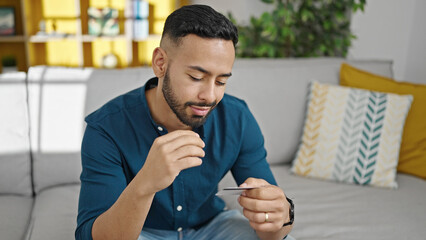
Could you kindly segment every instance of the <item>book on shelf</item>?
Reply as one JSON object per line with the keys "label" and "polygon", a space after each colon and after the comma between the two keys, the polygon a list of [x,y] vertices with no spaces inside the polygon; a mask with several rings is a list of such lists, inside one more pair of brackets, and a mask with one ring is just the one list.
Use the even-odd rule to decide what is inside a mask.
{"label": "book on shelf", "polygon": [[146,39],[149,35],[149,19],[148,21],[149,13],[149,5],[148,1],[144,0],[132,0],[132,6],[133,28],[133,38],[136,39]]}
{"label": "book on shelf", "polygon": [[133,18],[138,19],[145,19],[149,17],[149,5],[148,1],[144,0],[132,0],[132,12]]}
{"label": "book on shelf", "polygon": [[149,35],[149,24],[148,19],[135,19],[134,22],[134,33],[133,37],[136,39],[146,39]]}

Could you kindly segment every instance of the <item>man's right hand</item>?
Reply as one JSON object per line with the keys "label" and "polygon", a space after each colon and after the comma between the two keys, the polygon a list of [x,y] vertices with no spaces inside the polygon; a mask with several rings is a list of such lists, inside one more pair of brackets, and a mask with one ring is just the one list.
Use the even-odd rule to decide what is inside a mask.
{"label": "man's right hand", "polygon": [[203,149],[205,145],[197,133],[189,130],[178,130],[156,138],[151,147],[144,165],[138,174],[146,181],[150,183],[149,188],[147,193],[155,193],[171,185],[174,180],[182,170],[201,165],[202,161],[201,159],[205,154]]}

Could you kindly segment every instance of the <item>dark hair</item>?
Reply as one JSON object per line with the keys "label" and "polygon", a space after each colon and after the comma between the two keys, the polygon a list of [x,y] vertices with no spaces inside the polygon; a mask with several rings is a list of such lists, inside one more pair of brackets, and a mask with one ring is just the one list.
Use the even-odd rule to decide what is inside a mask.
{"label": "dark hair", "polygon": [[175,11],[167,17],[164,27],[162,38],[166,36],[170,38],[174,43],[179,44],[180,39],[189,34],[194,34],[203,38],[218,38],[232,41],[235,47],[238,41],[238,30],[232,22],[223,15],[207,5],[188,5],[180,8]]}

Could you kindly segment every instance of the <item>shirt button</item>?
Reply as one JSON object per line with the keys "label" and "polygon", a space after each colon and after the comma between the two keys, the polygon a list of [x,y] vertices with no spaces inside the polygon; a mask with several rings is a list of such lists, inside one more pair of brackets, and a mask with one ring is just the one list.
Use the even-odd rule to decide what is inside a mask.
{"label": "shirt button", "polygon": [[180,205],[178,206],[177,207],[177,211],[180,211],[184,208]]}
{"label": "shirt button", "polygon": [[159,125],[157,129],[160,131],[163,131],[163,128],[160,126]]}
{"label": "shirt button", "polygon": [[179,232],[183,231],[182,230],[182,227],[180,227],[176,230]]}

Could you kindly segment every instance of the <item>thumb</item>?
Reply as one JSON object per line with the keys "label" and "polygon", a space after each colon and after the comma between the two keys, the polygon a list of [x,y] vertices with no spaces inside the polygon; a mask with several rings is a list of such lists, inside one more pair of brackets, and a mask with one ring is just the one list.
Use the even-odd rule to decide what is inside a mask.
{"label": "thumb", "polygon": [[270,185],[268,182],[263,179],[257,178],[247,178],[244,183],[243,183],[238,187],[262,187]]}

